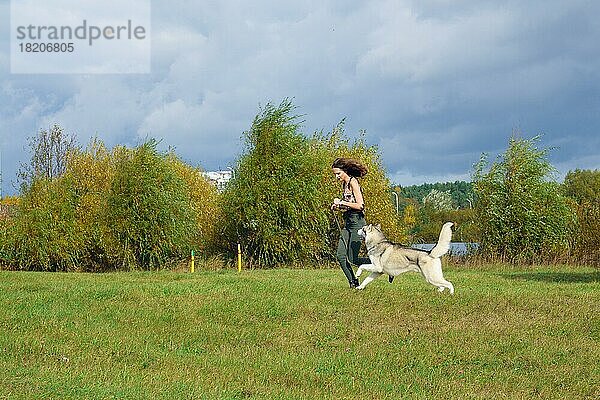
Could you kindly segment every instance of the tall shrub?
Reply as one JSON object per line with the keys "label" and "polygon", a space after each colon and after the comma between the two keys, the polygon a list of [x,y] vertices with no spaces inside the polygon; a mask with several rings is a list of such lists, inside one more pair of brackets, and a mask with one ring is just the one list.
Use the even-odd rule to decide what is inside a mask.
{"label": "tall shrub", "polygon": [[74,189],[78,195],[78,203],[76,211],[76,216],[80,229],[84,232],[82,245],[83,253],[81,269],[88,271],[102,271],[115,268],[118,264],[118,253],[114,251],[113,245],[114,241],[110,235],[109,228],[112,222],[107,217],[106,212],[108,205],[107,199],[115,174],[117,155],[125,153],[129,150],[122,147],[116,147],[110,152],[99,139],[93,139],[84,150],[70,151],[65,176],[69,177],[73,183]]}
{"label": "tall shrub", "polygon": [[[323,209],[328,210],[333,198],[341,195],[341,184],[335,180],[331,170],[331,163],[338,157],[347,157],[357,159],[366,166],[369,171],[367,175],[360,179],[360,183],[365,199],[365,218],[367,223],[380,224],[387,237],[391,240],[404,243],[407,239],[407,229],[402,222],[402,216],[397,211],[392,199],[391,184],[388,178],[377,147],[367,144],[365,140],[365,133],[361,132],[357,139],[351,141],[345,134],[343,119],[329,134],[320,133],[314,136],[312,140],[314,153],[319,154],[318,158],[321,166],[323,192],[327,195],[323,198]],[[339,234],[337,224],[332,223],[331,228],[332,245],[336,247]]]}
{"label": "tall shrub", "polygon": [[564,192],[573,202],[573,207],[577,214],[577,224],[574,228],[572,239],[574,262],[582,264],[590,264],[596,266],[600,266],[600,249],[597,242],[600,235],[600,170],[577,170],[568,172],[565,178],[563,186]]}
{"label": "tall shrub", "polygon": [[522,262],[535,263],[543,260],[554,261],[556,257],[565,253],[568,247],[568,229],[574,218],[565,198],[560,191],[557,183],[550,181],[553,168],[547,159],[548,149],[538,149],[537,143],[541,137],[537,136],[529,140],[516,137],[511,137],[507,151],[494,162],[489,164],[486,156],[482,155],[480,161],[476,164],[473,179],[474,190],[476,195],[476,211],[481,237],[480,249],[485,256],[511,262]]}
{"label": "tall shrub", "polygon": [[128,152],[121,154],[115,165],[115,175],[110,187],[107,199],[106,220],[110,221],[109,232],[114,240],[113,244],[124,268],[158,269],[164,267],[166,262],[186,257],[197,241],[198,234],[194,212],[189,199],[185,182],[170,166],[164,155],[159,154],[156,148],[156,141],[152,140]]}
{"label": "tall shrub", "polygon": [[216,247],[222,233],[222,222],[224,218],[221,202],[221,198],[216,188],[202,173],[201,169],[188,165],[180,159],[173,153],[169,153],[166,159],[167,163],[184,183],[194,217],[195,227],[195,240],[194,247],[204,255],[210,255],[216,251]]}
{"label": "tall shrub", "polygon": [[59,271],[65,271],[78,269],[84,252],[82,244],[84,235],[77,220],[77,210],[80,194],[74,187],[74,181],[65,175],[69,154],[78,149],[74,135],[67,135],[61,127],[55,124],[48,130],[42,130],[29,139],[30,161],[26,164],[22,164],[18,172],[21,194],[17,210],[9,220],[3,221],[3,242],[0,246],[0,254],[4,263],[14,268]]}
{"label": "tall shrub", "polygon": [[5,246],[4,251],[5,263],[14,268],[28,270],[61,271],[70,271],[79,269],[82,256],[84,251],[82,247],[84,236],[80,225],[77,221],[77,206],[80,198],[74,189],[73,181],[65,176],[53,179],[43,178],[34,178],[29,184],[20,199],[18,211],[8,224],[5,235]]}
{"label": "tall shrub", "polygon": [[329,134],[320,133],[308,138],[300,134],[299,117],[293,114],[295,109],[288,99],[278,106],[267,105],[256,117],[250,130],[245,133],[246,151],[239,161],[236,170],[236,175],[223,195],[224,210],[228,220],[227,238],[233,239],[238,238],[253,261],[260,266],[274,266],[280,263],[309,262],[325,258],[332,259],[339,234],[330,206],[334,197],[339,197],[341,188],[331,172],[331,165],[336,157],[355,157],[367,166],[369,173],[361,181],[366,200],[367,220],[374,223],[381,223],[392,238],[401,237],[397,216],[390,197],[389,184],[376,149],[366,145],[362,139],[351,143],[344,137],[342,124]]}
{"label": "tall shrub", "polygon": [[320,257],[324,253],[323,239],[328,227],[327,215],[322,210],[322,199],[320,166],[311,153],[309,141],[299,133],[299,118],[293,114],[294,108],[290,100],[285,100],[278,106],[267,104],[254,120],[249,131],[245,132],[246,152],[238,162],[234,177],[223,194],[224,210],[228,219],[227,239],[240,241],[251,260],[261,266],[274,266],[280,263],[304,260]]}

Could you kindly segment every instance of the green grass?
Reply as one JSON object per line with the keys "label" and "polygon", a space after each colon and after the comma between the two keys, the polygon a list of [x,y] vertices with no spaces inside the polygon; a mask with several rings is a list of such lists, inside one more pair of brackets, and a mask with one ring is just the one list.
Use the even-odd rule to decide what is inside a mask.
{"label": "green grass", "polygon": [[558,267],[508,271],[490,265],[481,271],[456,267],[447,268],[446,277],[456,285],[456,295],[440,294],[414,273],[398,277],[392,285],[379,278],[363,292],[349,290],[340,270],[280,270],[235,272],[68,274],[50,273],[0,272],[0,390],[0,398],[47,399],[77,398],[92,399],[495,399],[500,398],[593,399],[600,397],[600,274],[591,269]]}

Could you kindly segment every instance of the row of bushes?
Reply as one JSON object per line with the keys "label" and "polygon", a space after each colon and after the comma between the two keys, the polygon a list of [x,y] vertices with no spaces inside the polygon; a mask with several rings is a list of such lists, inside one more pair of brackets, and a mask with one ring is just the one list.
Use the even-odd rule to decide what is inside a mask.
{"label": "row of bushes", "polygon": [[1,253],[4,263],[14,268],[36,270],[105,270],[143,268],[149,269],[160,268],[186,256],[191,249],[213,244],[206,241],[215,237],[211,232],[218,217],[215,188],[204,179],[199,171],[186,165],[173,154],[159,154],[154,140],[132,149],[117,147],[109,152],[100,141],[94,140],[87,149],[70,151],[64,174],[53,178],[38,176],[25,186],[15,216],[3,221]]}
{"label": "row of bushes", "polygon": [[[329,133],[320,132],[308,137],[300,133],[301,124],[292,103],[286,100],[278,106],[268,104],[256,117],[249,131],[244,133],[246,147],[235,167],[235,176],[222,194],[204,178],[200,169],[189,166],[172,152],[160,153],[154,140],[133,148],[117,147],[109,151],[99,140],[93,140],[86,149],[70,148],[58,174],[35,174],[23,184],[17,211],[0,215],[0,261],[6,268],[61,271],[94,271],[167,268],[187,258],[192,250],[204,256],[233,256],[236,243],[241,243],[248,262],[257,268],[334,259],[334,252],[339,234],[335,215],[329,208],[333,197],[339,196],[341,188],[332,175],[330,165],[337,156],[360,159],[370,171],[361,181],[366,201],[367,222],[380,223],[390,240],[404,243],[422,240],[436,240],[441,225],[448,220],[456,223],[455,240],[478,242],[480,259],[517,263],[570,262],[600,265],[600,251],[596,245],[600,232],[600,171],[575,171],[568,174],[563,185],[549,179],[553,169],[547,160],[547,149],[538,149],[536,137],[530,140],[512,137],[506,153],[490,164],[485,154],[475,166],[473,177],[474,209],[448,210],[442,191],[426,198],[425,204],[408,203],[401,214],[397,214],[390,195],[390,187],[376,147],[366,145],[363,136],[352,142],[345,137],[343,121]],[[51,138],[58,137],[61,130],[53,128]],[[37,165],[28,171],[50,170]]]}
{"label": "row of bushes", "polygon": [[[600,236],[600,171],[576,170],[568,173],[563,183],[556,183],[554,169],[547,159],[549,149],[539,148],[540,136],[530,139],[514,136],[510,139],[507,151],[491,162],[485,153],[474,167],[472,184],[457,182],[445,185],[448,190],[439,191],[436,187],[444,189],[443,185],[422,185],[400,190],[401,194],[416,194],[422,198],[402,198],[403,222],[408,229],[410,242],[432,242],[436,240],[441,225],[446,221],[455,221],[455,231],[453,237],[455,241],[479,243],[477,255],[470,258],[470,262],[549,263],[574,263],[600,266],[600,248],[595,244]],[[454,192],[463,192],[462,188],[469,189],[468,198],[476,207],[455,209]],[[472,192],[466,185],[472,186]]]}
{"label": "row of bushes", "polygon": [[381,223],[394,239],[402,240],[404,235],[388,194],[390,183],[386,177],[376,148],[367,146],[362,138],[353,142],[345,138],[342,123],[328,134],[318,133],[309,138],[300,133],[299,118],[293,114],[295,107],[287,100],[278,106],[268,105],[257,115],[249,131],[245,132],[246,148],[235,169],[235,177],[221,195],[204,177],[200,169],[189,166],[172,153],[160,153],[154,140],[134,148],[116,147],[109,151],[98,139],[91,142],[86,149],[69,149],[64,170],[59,176],[34,176],[23,188],[15,217],[1,219],[0,258],[5,267],[30,270],[70,271],[75,270],[95,271],[166,268],[187,258],[192,250],[205,256],[232,254],[232,243],[241,243],[248,261],[259,267],[271,267],[285,263],[332,259],[338,234],[334,216],[329,208],[333,197],[339,196],[340,188],[332,176],[330,164],[338,156],[356,157],[366,164],[370,172],[362,182],[370,218]]}

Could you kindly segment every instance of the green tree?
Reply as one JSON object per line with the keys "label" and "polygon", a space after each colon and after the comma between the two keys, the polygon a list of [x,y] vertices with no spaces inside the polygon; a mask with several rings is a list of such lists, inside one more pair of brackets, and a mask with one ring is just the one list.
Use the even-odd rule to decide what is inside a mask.
{"label": "green tree", "polygon": [[235,176],[229,183],[223,194],[224,212],[228,219],[227,236],[229,240],[239,240],[244,247],[244,252],[254,262],[261,266],[274,266],[281,263],[322,256],[325,251],[322,238],[326,236],[329,225],[327,216],[323,211],[321,166],[313,159],[309,140],[299,133],[299,117],[293,114],[295,108],[290,100],[284,100],[278,107],[268,103],[255,118],[249,131],[244,133],[247,149],[235,168]]}
{"label": "green tree", "polygon": [[575,200],[579,204],[586,202],[594,202],[600,200],[600,170],[581,170],[577,169],[574,171],[570,171],[566,174],[563,186],[565,195]]}
{"label": "green tree", "polygon": [[339,197],[340,189],[331,172],[331,165],[336,157],[351,157],[359,159],[370,170],[360,183],[366,196],[367,221],[381,223],[390,237],[397,238],[402,234],[396,213],[389,194],[389,181],[381,164],[376,148],[368,146],[360,139],[352,143],[344,136],[343,121],[329,134],[317,133],[309,138],[301,135],[299,117],[294,114],[295,108],[289,100],[285,100],[278,106],[267,104],[254,119],[251,129],[245,133],[246,151],[238,161],[235,175],[223,195],[224,212],[227,220],[226,239],[231,240],[238,239],[243,245],[245,254],[257,265],[271,267],[279,264],[309,261],[325,258],[333,259],[339,233],[330,206],[334,197]]}
{"label": "green tree", "polygon": [[433,190],[444,192],[449,192],[452,198],[453,206],[460,208],[472,208],[473,192],[471,183],[463,181],[454,181],[456,182],[436,183],[426,183],[419,185],[414,185],[403,187],[399,190],[402,197],[408,199],[413,199],[419,203],[423,203],[423,199]]}
{"label": "green tree", "polygon": [[[322,180],[323,190],[328,192],[325,200],[324,209],[328,210],[333,197],[340,197],[342,185],[334,180],[331,170],[331,164],[336,157],[345,157],[357,159],[370,171],[360,181],[365,199],[365,218],[367,223],[380,224],[388,239],[399,242],[405,242],[407,238],[407,228],[402,222],[402,214],[398,213],[392,195],[391,183],[388,178],[377,147],[366,143],[364,130],[355,140],[351,140],[346,137],[344,127],[344,119],[327,135],[320,134],[313,137],[314,148],[319,150],[321,154],[320,161],[322,168]],[[332,226],[332,244],[337,247],[337,239],[339,235],[337,224]]]}
{"label": "green tree", "polygon": [[77,208],[79,197],[74,188],[74,182],[66,176],[52,179],[38,177],[31,182],[20,198],[18,212],[8,225],[2,253],[4,263],[14,268],[25,270],[64,271],[71,271],[79,269],[84,250],[82,246],[84,236],[80,225],[77,220]]}
{"label": "green tree", "polygon": [[565,195],[573,200],[573,207],[577,214],[577,225],[574,229],[572,242],[574,261],[581,264],[591,264],[596,266],[600,266],[600,249],[597,244],[600,233],[600,170],[578,170],[568,172],[565,178],[563,186]]}
{"label": "green tree", "polygon": [[485,154],[475,166],[473,182],[476,198],[476,212],[481,236],[480,247],[483,255],[511,262],[540,262],[565,253],[568,247],[568,232],[574,218],[573,214],[560,190],[559,185],[549,180],[554,169],[547,159],[548,149],[538,149],[537,143],[541,137],[537,136],[529,140],[516,137],[510,138],[508,150],[495,162],[490,165]]}
{"label": "green tree", "polygon": [[454,208],[452,197],[449,191],[440,191],[436,189],[432,189],[427,196],[423,197],[423,203],[428,205],[437,211],[445,211],[450,210]]}
{"label": "green tree", "polygon": [[111,184],[107,198],[107,206],[105,220],[110,221],[109,231],[114,241],[113,245],[124,268],[158,269],[163,268],[169,261],[178,260],[187,256],[198,241],[196,219],[185,182],[170,165],[165,155],[159,154],[156,148],[157,142],[152,140],[130,151],[124,152],[116,161],[114,178]]}

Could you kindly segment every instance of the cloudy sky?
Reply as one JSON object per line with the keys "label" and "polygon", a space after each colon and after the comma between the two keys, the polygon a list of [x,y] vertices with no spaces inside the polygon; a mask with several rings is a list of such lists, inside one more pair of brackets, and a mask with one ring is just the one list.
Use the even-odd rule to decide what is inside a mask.
{"label": "cloudy sky", "polygon": [[402,185],[470,179],[473,164],[484,151],[493,155],[503,151],[513,130],[520,130],[525,138],[543,133],[542,146],[555,147],[550,160],[562,175],[571,169],[600,169],[600,23],[600,2],[592,0],[471,1],[467,0],[380,0],[210,1],[151,1],[151,74],[12,74],[10,67],[10,1],[0,0],[0,125],[4,195],[16,192],[13,185],[19,163],[27,161],[26,138],[56,122],[76,136],[82,145],[95,135],[111,146],[118,144],[135,145],[149,137],[159,138],[190,163],[211,170],[230,167],[242,151],[241,133],[248,129],[260,106],[292,98],[303,118],[303,132],[328,131],[345,117],[347,135],[354,137],[364,129],[368,143],[379,146],[385,166],[392,181]]}

